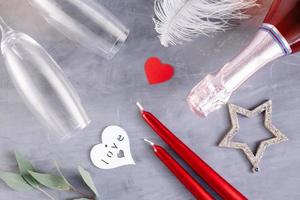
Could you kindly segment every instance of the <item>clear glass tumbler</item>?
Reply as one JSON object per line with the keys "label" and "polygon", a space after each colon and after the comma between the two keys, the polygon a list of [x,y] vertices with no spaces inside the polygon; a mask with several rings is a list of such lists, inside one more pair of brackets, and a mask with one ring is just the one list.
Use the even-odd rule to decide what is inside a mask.
{"label": "clear glass tumbler", "polygon": [[51,25],[70,39],[89,49],[95,53],[109,59],[113,57],[118,51],[127,38],[130,30],[124,26],[115,16],[100,4],[94,0],[28,0],[31,5],[36,8],[47,21]]}

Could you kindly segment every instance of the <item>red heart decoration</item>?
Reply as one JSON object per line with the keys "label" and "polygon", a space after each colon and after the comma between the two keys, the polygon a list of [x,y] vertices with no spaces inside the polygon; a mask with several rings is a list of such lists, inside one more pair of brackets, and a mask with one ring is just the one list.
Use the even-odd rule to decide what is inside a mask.
{"label": "red heart decoration", "polygon": [[174,73],[174,70],[172,66],[168,64],[162,64],[159,58],[155,57],[151,57],[149,58],[148,58],[145,64],[145,73],[148,80],[149,84],[156,84],[164,82],[169,80],[173,77]]}

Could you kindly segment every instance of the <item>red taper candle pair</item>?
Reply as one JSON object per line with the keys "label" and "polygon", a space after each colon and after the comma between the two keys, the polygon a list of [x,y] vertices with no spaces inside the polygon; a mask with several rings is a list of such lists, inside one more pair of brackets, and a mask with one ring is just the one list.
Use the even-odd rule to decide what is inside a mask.
{"label": "red taper candle pair", "polygon": [[[141,104],[137,103],[143,118],[147,123],[165,142],[208,184],[219,196],[225,200],[247,200],[247,198],[243,195],[215,171],[207,164],[203,160],[178,138],[151,113],[144,110]],[[210,200],[214,198],[208,194],[196,180],[193,179],[176,161],[161,147],[152,143],[151,143],[155,153],[160,159],[186,187],[197,199],[206,200]]]}
{"label": "red taper candle pair", "polygon": [[214,200],[214,198],[196,181],[179,163],[162,147],[158,145],[157,145],[150,141],[146,139],[144,139],[145,141],[151,145],[153,150],[156,155],[169,169],[177,178],[193,195],[196,199],[203,200]]}

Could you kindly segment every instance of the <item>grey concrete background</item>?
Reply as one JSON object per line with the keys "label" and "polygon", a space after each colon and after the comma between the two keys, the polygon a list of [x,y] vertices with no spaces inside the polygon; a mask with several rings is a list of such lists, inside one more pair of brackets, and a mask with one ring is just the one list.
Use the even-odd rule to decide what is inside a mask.
{"label": "grey concrete background", "polygon": [[[300,198],[300,161],[299,157],[300,147],[299,125],[300,115],[300,69],[300,57],[298,53],[269,64],[244,84],[232,97],[230,101],[247,108],[252,108],[267,99],[273,99],[273,124],[289,137],[289,142],[268,148],[261,164],[261,172],[256,174],[250,173],[250,166],[241,151],[217,148],[217,144],[230,127],[227,109],[223,108],[202,119],[189,111],[185,98],[190,89],[209,72],[215,71],[245,46],[254,34],[262,20],[270,4],[270,0],[262,2],[263,6],[252,11],[254,17],[241,23],[233,29],[224,33],[219,33],[211,38],[202,37],[184,45],[167,48],[162,47],[157,39],[152,20],[153,10],[153,0],[103,0],[102,3],[124,22],[131,30],[130,36],[126,44],[112,60],[108,61],[98,57],[69,40],[47,24],[28,4],[25,0],[0,0],[0,12],[2,17],[14,28],[30,35],[43,45],[61,66],[77,90],[92,121],[90,126],[70,139],[62,143],[46,139],[51,132],[43,128],[26,108],[14,88],[4,67],[2,57],[0,62],[0,170],[17,170],[12,153],[13,150],[17,150],[28,156],[37,168],[43,171],[55,170],[52,160],[58,160],[65,174],[81,188],[82,184],[77,181],[76,165],[82,165],[91,172],[103,200],[147,200],[151,199],[172,200],[194,199],[183,187],[153,155],[148,146],[142,142],[141,138],[149,138],[161,145],[166,146],[147,126],[141,119],[134,104],[138,100],[149,110],[156,115],[189,146],[222,175],[250,199],[261,200],[294,200]],[[100,132],[106,125],[117,124],[126,129],[131,140],[131,150],[137,166],[127,166],[105,171],[95,168],[89,160],[89,151],[92,146],[100,142]],[[144,61],[150,56],[159,56],[164,62],[171,63],[175,68],[175,77],[169,82],[153,86],[148,85],[144,75],[143,67]],[[260,140],[271,136],[263,129],[260,117],[253,119],[241,119],[241,131],[235,139],[248,142],[253,146]],[[40,192],[14,192],[0,181],[0,199],[46,199]],[[49,191],[58,199],[63,199],[76,197],[72,194]]]}

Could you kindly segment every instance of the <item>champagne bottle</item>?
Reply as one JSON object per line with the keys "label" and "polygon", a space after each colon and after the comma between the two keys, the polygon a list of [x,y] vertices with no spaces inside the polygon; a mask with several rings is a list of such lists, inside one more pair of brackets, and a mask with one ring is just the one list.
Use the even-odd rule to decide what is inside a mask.
{"label": "champagne bottle", "polygon": [[224,104],[226,104],[232,93],[251,76],[258,70],[270,62],[281,57],[300,51],[300,0],[274,0],[269,11],[262,24],[254,37],[247,47],[242,50],[238,55],[220,69],[217,73],[208,75],[193,88],[188,96],[187,100],[192,110],[201,116],[206,116],[211,112],[220,108]]}

